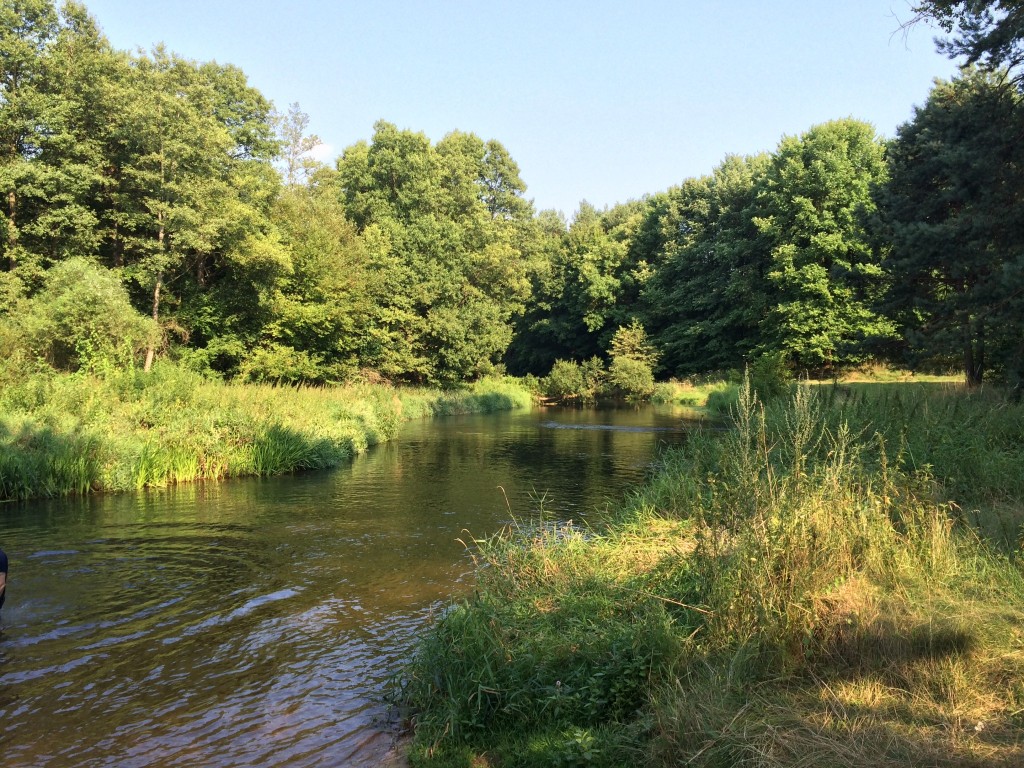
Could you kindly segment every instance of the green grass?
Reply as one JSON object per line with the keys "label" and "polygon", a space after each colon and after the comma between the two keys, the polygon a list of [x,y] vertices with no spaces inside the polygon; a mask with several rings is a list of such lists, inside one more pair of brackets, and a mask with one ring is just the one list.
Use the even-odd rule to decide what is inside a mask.
{"label": "green grass", "polygon": [[339,387],[297,387],[225,383],[207,380],[166,363],[149,374],[131,371],[105,377],[38,372],[0,388],[0,500],[80,494],[95,491],[120,491],[231,477],[270,475],[337,466],[374,444],[391,439],[404,421],[430,416],[529,407],[531,395],[511,379],[485,379],[457,391],[400,388],[368,384]]}
{"label": "green grass", "polygon": [[[652,402],[693,407],[713,416],[727,416],[739,401],[741,386],[738,371],[728,377],[712,378],[705,376],[680,381],[675,379],[657,384]],[[806,384],[854,388],[882,384],[899,384],[903,386],[928,385],[940,385],[959,388],[963,383],[963,375],[920,374],[882,365],[871,365],[848,371],[834,379],[805,381]]]}
{"label": "green grass", "polygon": [[719,381],[698,382],[673,380],[666,382],[661,382],[655,385],[655,391],[650,400],[655,404],[672,404],[693,407],[706,407],[708,399],[718,392],[729,390],[735,386],[723,380]]}
{"label": "green grass", "polygon": [[516,526],[497,538],[476,542],[478,583],[471,596],[451,608],[433,625],[395,694],[413,713],[415,732],[410,761],[424,766],[679,765],[711,766],[1016,765],[1024,763],[1024,577],[1019,556],[1020,517],[999,529],[992,540],[963,510],[984,521],[997,508],[1020,509],[1024,467],[1024,409],[991,392],[971,393],[943,385],[851,388],[798,387],[793,396],[762,406],[742,387],[729,432],[699,434],[665,457],[660,471],[606,530],[593,531],[561,526]]}

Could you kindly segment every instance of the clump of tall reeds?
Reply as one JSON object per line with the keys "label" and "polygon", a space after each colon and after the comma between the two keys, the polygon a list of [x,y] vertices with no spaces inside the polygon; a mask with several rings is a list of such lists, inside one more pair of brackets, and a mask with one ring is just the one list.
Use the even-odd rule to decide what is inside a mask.
{"label": "clump of tall reeds", "polygon": [[[637,548],[569,525],[551,524],[518,530],[529,542],[503,535],[476,543],[481,566],[479,584],[472,598],[450,609],[427,636],[402,681],[399,700],[415,709],[420,741],[413,759],[441,765],[469,765],[474,748],[496,747],[503,764],[625,765],[641,757],[645,723],[637,716],[648,700],[650,682],[678,652],[671,619],[661,602],[628,585],[652,551],[648,540],[636,539]],[[666,529],[665,544],[674,536]]]}

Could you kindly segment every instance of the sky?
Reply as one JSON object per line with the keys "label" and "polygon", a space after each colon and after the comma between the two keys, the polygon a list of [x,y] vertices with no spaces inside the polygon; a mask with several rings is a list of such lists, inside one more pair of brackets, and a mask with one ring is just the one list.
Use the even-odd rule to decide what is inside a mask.
{"label": "sky", "polygon": [[374,122],[382,119],[438,140],[454,129],[501,141],[515,159],[537,209],[557,208],[570,217],[583,199],[600,208],[662,191],[691,177],[707,174],[727,155],[773,151],[784,135],[798,135],[821,121],[852,117],[870,122],[882,136],[891,137],[926,98],[935,77],[953,77],[957,65],[935,51],[935,29],[921,24],[900,30],[912,14],[908,0],[517,0],[84,0],[115,48],[148,49],[158,42],[186,58],[236,65],[281,112],[296,101],[310,117],[310,130],[323,141],[318,153],[328,163],[355,141],[372,139]]}

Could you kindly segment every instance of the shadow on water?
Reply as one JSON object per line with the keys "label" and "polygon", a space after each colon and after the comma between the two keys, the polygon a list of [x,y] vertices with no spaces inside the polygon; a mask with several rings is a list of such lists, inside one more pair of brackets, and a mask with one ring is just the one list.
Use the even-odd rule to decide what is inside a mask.
{"label": "shadow on water", "polygon": [[684,438],[677,416],[651,409],[601,412],[551,410],[450,418],[408,425],[397,441],[380,446],[339,470],[279,478],[181,486],[160,491],[2,506],[3,545],[13,562],[0,646],[0,702],[4,723],[0,743],[7,766],[178,766],[288,766],[376,765],[391,742],[380,694],[384,683],[409,653],[424,622],[465,586],[472,560],[458,539],[491,534],[509,522],[509,508],[518,519],[529,520],[543,497],[546,515],[564,519],[596,519],[603,507],[648,473],[661,445]]}

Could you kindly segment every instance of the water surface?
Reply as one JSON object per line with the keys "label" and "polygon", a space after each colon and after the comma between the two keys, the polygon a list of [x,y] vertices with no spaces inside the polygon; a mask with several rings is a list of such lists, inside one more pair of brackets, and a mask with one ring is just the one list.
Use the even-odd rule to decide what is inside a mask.
{"label": "water surface", "polygon": [[0,641],[0,751],[5,766],[376,766],[393,739],[381,693],[428,620],[469,584],[471,560],[462,542],[492,534],[514,518],[530,521],[543,509],[547,519],[591,520],[649,472],[661,446],[685,434],[679,416],[650,409],[607,411],[547,409],[526,413],[457,417],[408,424],[398,438],[338,470],[270,479],[183,486],[162,491],[0,507],[0,541],[12,560]]}

